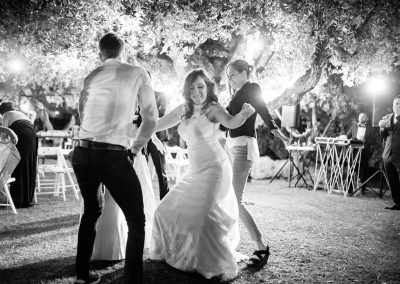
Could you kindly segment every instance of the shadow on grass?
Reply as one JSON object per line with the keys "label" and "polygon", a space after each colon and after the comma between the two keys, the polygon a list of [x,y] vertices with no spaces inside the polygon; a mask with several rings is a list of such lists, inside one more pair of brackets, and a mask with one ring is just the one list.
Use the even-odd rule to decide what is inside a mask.
{"label": "shadow on grass", "polygon": [[[5,269],[1,270],[1,283],[33,283],[54,282],[58,279],[75,277],[75,256],[59,258],[49,260],[25,265],[13,268]],[[167,284],[171,283],[178,284],[211,284],[222,283],[216,279],[207,280],[197,273],[190,273],[181,271],[173,268],[164,262],[145,260],[144,265],[144,283],[153,284]],[[123,275],[124,261],[91,261],[91,272],[102,276],[101,283],[111,283],[116,284],[123,283]]]}
{"label": "shadow on grass", "polygon": [[[147,259],[144,263],[144,283],[151,284],[168,284],[172,283],[177,284],[211,284],[222,283],[216,279],[212,279],[208,280],[203,277],[198,273],[194,273],[184,272],[176,269],[163,262],[158,261],[154,261]],[[110,273],[103,274],[101,283],[123,284],[123,264],[120,268]],[[226,283],[231,283],[229,282],[223,282]]]}
{"label": "shadow on grass", "polygon": [[60,278],[67,277],[71,277],[75,276],[75,271],[74,269],[75,257],[70,257],[58,258],[40,262],[25,265],[13,268],[2,269],[1,273],[2,283],[40,283],[46,280],[54,280]]}
{"label": "shadow on grass", "polygon": [[75,214],[56,218],[48,219],[36,222],[25,223],[13,226],[3,227],[0,233],[0,238],[4,239],[8,238],[12,239],[13,238],[18,238],[23,235],[26,236],[45,232],[46,231],[50,231],[62,229],[64,228],[76,226],[79,222],[79,214]]}

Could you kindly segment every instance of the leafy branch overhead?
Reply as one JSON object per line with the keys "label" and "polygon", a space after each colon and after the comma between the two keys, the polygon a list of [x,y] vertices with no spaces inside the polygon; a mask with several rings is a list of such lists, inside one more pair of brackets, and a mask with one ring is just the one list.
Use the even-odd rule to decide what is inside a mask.
{"label": "leafy branch overhead", "polygon": [[[310,90],[318,94],[318,88],[333,74],[339,75],[346,86],[362,85],[369,74],[388,71],[399,61],[400,25],[400,2],[396,0],[379,1],[369,0],[298,1],[294,0],[244,1],[234,0],[210,1],[139,1],[125,0],[119,1],[97,0],[40,0],[22,1],[4,0],[0,8],[0,81],[14,87],[14,95],[22,93],[45,102],[42,95],[52,95],[55,88],[62,96],[67,93],[77,96],[83,77],[99,63],[97,47],[99,38],[106,32],[116,32],[126,40],[126,55],[129,62],[142,65],[151,72],[157,88],[172,88],[173,93],[179,93],[179,87],[186,72],[191,68],[204,67],[214,76],[222,95],[226,93],[225,66],[233,58],[245,58],[256,66],[256,76],[266,95],[270,108],[274,109],[284,104],[299,102]],[[14,58],[24,63],[20,72],[13,71],[8,64]],[[34,84],[44,89],[40,94],[30,91]],[[71,104],[67,99],[61,103]]]}

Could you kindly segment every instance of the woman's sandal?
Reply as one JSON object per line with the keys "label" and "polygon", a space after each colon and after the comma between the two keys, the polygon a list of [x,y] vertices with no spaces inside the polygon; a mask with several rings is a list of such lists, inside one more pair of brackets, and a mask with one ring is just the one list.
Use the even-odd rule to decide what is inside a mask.
{"label": "woman's sandal", "polygon": [[253,253],[257,258],[253,257],[248,260],[252,262],[247,265],[248,269],[249,268],[261,269],[263,266],[267,264],[269,256],[270,256],[269,246],[267,246],[265,250],[258,250]]}

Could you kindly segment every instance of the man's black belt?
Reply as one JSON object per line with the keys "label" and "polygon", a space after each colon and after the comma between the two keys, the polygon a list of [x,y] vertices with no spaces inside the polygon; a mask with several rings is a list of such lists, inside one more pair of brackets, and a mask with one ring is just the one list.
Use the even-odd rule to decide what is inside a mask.
{"label": "man's black belt", "polygon": [[78,146],[90,149],[112,150],[126,151],[127,149],[124,147],[120,145],[111,144],[107,143],[93,141],[85,140],[77,140],[76,142],[76,146]]}

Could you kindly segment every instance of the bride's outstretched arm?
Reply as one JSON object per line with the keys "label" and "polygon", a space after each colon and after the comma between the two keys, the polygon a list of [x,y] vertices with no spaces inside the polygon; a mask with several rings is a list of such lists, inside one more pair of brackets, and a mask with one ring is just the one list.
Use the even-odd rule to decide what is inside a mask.
{"label": "bride's outstretched arm", "polygon": [[214,105],[211,111],[211,113],[217,120],[220,123],[224,126],[230,129],[233,129],[241,126],[255,111],[255,109],[249,104],[245,103],[242,108],[240,112],[234,116],[231,116],[221,105],[217,104]]}
{"label": "bride's outstretched arm", "polygon": [[178,124],[181,120],[182,113],[184,105],[180,105],[162,117],[158,119],[155,129],[155,132],[168,129]]}

